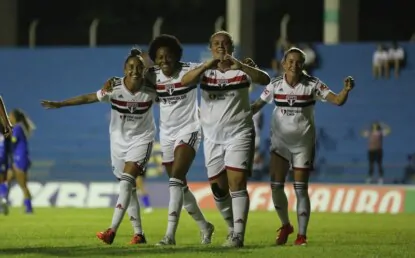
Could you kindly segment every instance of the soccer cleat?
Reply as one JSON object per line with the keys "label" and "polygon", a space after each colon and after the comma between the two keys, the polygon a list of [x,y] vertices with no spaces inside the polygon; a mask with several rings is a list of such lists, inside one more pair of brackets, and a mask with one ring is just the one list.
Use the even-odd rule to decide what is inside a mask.
{"label": "soccer cleat", "polygon": [[224,244],[222,245],[225,247],[229,247],[240,248],[244,246],[243,239],[242,241],[242,236],[238,234],[234,235]]}
{"label": "soccer cleat", "polygon": [[287,243],[289,235],[293,233],[294,229],[292,225],[291,224],[287,224],[285,225],[284,225],[277,230],[277,232],[279,232],[278,236],[276,239],[276,245],[284,245]]}
{"label": "soccer cleat", "polygon": [[298,233],[297,238],[294,243],[294,245],[298,245],[303,246],[307,245],[307,237],[305,235],[301,235],[299,234]]}
{"label": "soccer cleat", "polygon": [[175,240],[171,238],[168,236],[164,236],[162,240],[161,240],[155,245],[158,246],[174,245],[176,245],[176,244]]}
{"label": "soccer cleat", "polygon": [[214,232],[215,228],[214,225],[209,222],[208,221],[207,228],[205,230],[201,231],[201,244],[210,244],[211,242],[212,236]]}
{"label": "soccer cleat", "polygon": [[116,233],[110,228],[105,231],[97,233],[96,236],[105,243],[111,245],[113,243]]}
{"label": "soccer cleat", "polygon": [[130,244],[146,244],[147,242],[144,234],[135,234],[132,239],[131,238]]}
{"label": "soccer cleat", "polygon": [[233,231],[230,231],[227,236],[225,242],[221,245],[224,246],[228,246],[228,244],[232,239],[233,235]]}

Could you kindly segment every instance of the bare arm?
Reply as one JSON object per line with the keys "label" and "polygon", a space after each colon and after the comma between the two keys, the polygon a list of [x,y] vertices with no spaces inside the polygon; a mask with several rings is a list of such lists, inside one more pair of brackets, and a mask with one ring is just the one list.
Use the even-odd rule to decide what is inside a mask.
{"label": "bare arm", "polygon": [[203,63],[203,64],[192,70],[191,70],[184,75],[181,80],[181,84],[184,86],[186,86],[193,85],[198,83],[201,76],[205,71],[213,67],[216,67],[218,63],[221,60],[216,59],[212,59],[210,60]]}
{"label": "bare arm", "polygon": [[41,103],[42,106],[48,109],[65,107],[70,106],[72,106],[81,105],[94,103],[99,101],[98,96],[97,98],[97,93],[88,93],[90,94],[86,94],[71,98],[61,101],[52,101],[42,100]]}
{"label": "bare arm", "polygon": [[268,103],[264,101],[260,98],[258,99],[252,104],[251,103],[251,108],[253,115],[260,111],[260,110]]}
{"label": "bare arm", "polygon": [[344,81],[344,87],[342,90],[339,94],[335,94],[331,92],[328,93],[325,99],[331,103],[337,105],[337,106],[341,106],[345,104],[347,101],[349,92],[353,89],[354,85],[354,79],[350,76],[348,76]]}
{"label": "bare arm", "polygon": [[336,106],[341,106],[345,104],[347,102],[349,90],[343,89],[339,94],[335,94],[331,92],[326,96],[326,100],[333,104],[338,105]]}
{"label": "bare arm", "polygon": [[268,85],[270,82],[270,78],[267,73],[263,71],[258,68],[251,66],[247,64],[242,63],[241,70],[247,74],[251,77],[253,83],[259,84],[262,85]]}
{"label": "bare arm", "polygon": [[1,121],[5,127],[10,127],[12,126],[8,116],[7,113],[4,103],[4,102],[1,96],[0,97],[0,116],[2,121]]}

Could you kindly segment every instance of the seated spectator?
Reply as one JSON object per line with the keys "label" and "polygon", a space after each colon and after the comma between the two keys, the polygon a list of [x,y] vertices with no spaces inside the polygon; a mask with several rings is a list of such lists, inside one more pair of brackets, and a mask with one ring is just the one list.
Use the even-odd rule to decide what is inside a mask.
{"label": "seated spectator", "polygon": [[389,48],[388,53],[389,64],[393,67],[395,77],[397,78],[399,77],[400,69],[400,68],[404,66],[405,55],[404,50],[403,48],[399,46],[397,42],[394,42],[391,48]]}
{"label": "seated spectator", "polygon": [[388,53],[384,48],[382,45],[378,45],[378,49],[374,52],[373,57],[373,75],[375,79],[378,78],[383,77],[388,78],[389,76],[389,66],[388,62],[389,58]]}

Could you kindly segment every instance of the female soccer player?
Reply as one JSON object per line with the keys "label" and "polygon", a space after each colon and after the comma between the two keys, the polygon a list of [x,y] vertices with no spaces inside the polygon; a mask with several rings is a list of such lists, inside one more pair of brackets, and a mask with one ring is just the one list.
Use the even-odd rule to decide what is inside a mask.
{"label": "female soccer player", "polygon": [[276,242],[278,246],[286,243],[289,235],[294,231],[288,216],[288,203],[284,188],[285,179],[291,164],[294,174],[294,187],[297,199],[297,215],[299,227],[299,231],[294,245],[307,245],[306,233],[310,214],[310,202],[308,192],[309,173],[313,168],[313,164],[315,149],[315,137],[314,106],[316,100],[321,99],[339,106],[343,105],[347,100],[348,95],[354,85],[354,80],[350,76],[345,79],[343,89],[337,96],[321,81],[315,77],[309,76],[303,72],[304,64],[306,56],[304,52],[297,48],[291,48],[285,52],[282,62],[284,74],[276,78],[266,87],[261,96],[252,106],[253,113],[258,112],[265,104],[274,101],[276,106],[273,112],[271,124],[271,153],[270,168],[272,197],[274,205],[282,224]]}
{"label": "female soccer player", "polygon": [[95,103],[99,101],[110,103],[111,107],[110,137],[111,159],[115,176],[120,180],[120,191],[114,212],[111,226],[105,231],[97,233],[97,237],[107,244],[112,244],[118,229],[126,210],[129,216],[134,229],[134,236],[130,243],[135,244],[147,243],[142,229],[139,203],[135,188],[136,184],[136,177],[144,173],[150,156],[151,155],[155,132],[155,126],[152,108],[152,104],[156,98],[156,93],[153,88],[145,85],[143,76],[145,68],[140,50],[133,48],[124,63],[124,77],[120,78],[114,77],[105,84],[113,84],[113,90],[110,92],[100,89],[97,93],[92,93],[83,95],[59,102],[49,101],[42,101],[42,105],[46,108],[58,108],[70,106]]}
{"label": "female soccer player", "polygon": [[270,78],[264,71],[241,62],[233,57],[234,45],[231,35],[224,31],[213,33],[210,39],[210,47],[213,59],[206,62],[184,75],[181,81],[183,86],[193,85],[200,82],[202,93],[200,112],[201,121],[204,137],[204,147],[205,161],[212,190],[216,204],[229,228],[229,233],[225,245],[233,247],[243,247],[245,231],[249,206],[249,198],[247,190],[247,178],[251,171],[255,135],[249,96],[249,87],[251,83],[266,85],[270,82]]}
{"label": "female soccer player", "polygon": [[31,162],[29,154],[29,150],[28,141],[33,131],[36,127],[31,120],[23,111],[18,109],[15,109],[10,112],[10,121],[13,125],[11,145],[12,166],[7,179],[9,187],[11,181],[15,178],[18,184],[23,191],[24,199],[25,213],[33,213],[33,210],[31,200],[31,195],[29,190],[27,186],[28,175],[28,171],[31,165]]}
{"label": "female soccer player", "polygon": [[176,231],[178,224],[182,207],[183,205],[186,210],[198,224],[201,232],[201,244],[210,244],[212,235],[214,231],[214,226],[206,220],[199,207],[193,194],[187,185],[186,176],[195,156],[200,144],[201,138],[201,132],[198,114],[197,84],[190,84],[185,87],[181,85],[181,80],[184,74],[195,67],[197,64],[180,62],[183,50],[179,41],[176,37],[169,35],[161,35],[151,42],[149,48],[149,57],[157,65],[150,69],[147,78],[156,88],[159,99],[160,107],[160,140],[163,159],[163,163],[170,178],[169,183],[170,197],[168,213],[168,224],[166,233],[164,237],[157,245],[174,245]]}

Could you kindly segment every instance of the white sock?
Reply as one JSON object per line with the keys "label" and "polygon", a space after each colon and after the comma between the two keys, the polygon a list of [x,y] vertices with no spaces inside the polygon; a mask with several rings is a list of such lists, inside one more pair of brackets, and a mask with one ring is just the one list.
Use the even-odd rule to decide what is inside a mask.
{"label": "white sock", "polygon": [[183,192],[182,187],[183,189],[184,182],[178,179],[174,178],[170,178],[169,183],[169,187],[170,195],[168,213],[168,223],[166,235],[170,237],[171,239],[175,239],[175,236],[180,216],[181,211],[183,204]]}
{"label": "white sock", "polygon": [[249,196],[247,190],[242,190],[238,191],[232,192],[230,194],[232,198],[233,217],[234,219],[234,235],[238,235],[242,237],[242,241],[244,238],[246,225],[248,216],[249,206]]}
{"label": "white sock", "polygon": [[134,231],[134,234],[143,234],[140,212],[140,207],[135,187],[132,191],[130,202],[127,211],[130,220]]}
{"label": "white sock", "polygon": [[199,227],[202,231],[206,229],[208,224],[196,200],[196,199],[191,191],[188,187],[189,186],[184,186],[183,189],[184,199],[183,204],[185,209],[191,217],[195,220]]}
{"label": "white sock", "polygon": [[116,206],[114,210],[111,226],[110,228],[114,231],[117,231],[120,224],[126,211],[128,208],[130,202],[132,190],[135,186],[135,179],[133,176],[126,173],[123,173],[120,180],[120,190],[118,199],[116,203]]}

